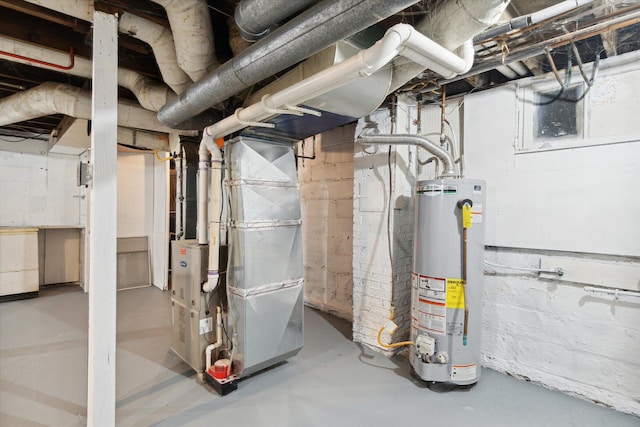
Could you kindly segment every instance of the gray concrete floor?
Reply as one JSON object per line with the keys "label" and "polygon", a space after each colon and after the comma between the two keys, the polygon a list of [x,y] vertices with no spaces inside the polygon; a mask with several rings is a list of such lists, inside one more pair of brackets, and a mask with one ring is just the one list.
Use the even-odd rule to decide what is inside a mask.
{"label": "gray concrete floor", "polygon": [[[479,383],[467,391],[435,390],[410,377],[408,363],[401,357],[389,359],[350,341],[350,323],[307,308],[305,312],[305,346],[299,355],[280,365],[242,381],[236,391],[222,398],[198,381],[197,376],[170,349],[170,312],[169,295],[154,288],[121,291],[118,295],[117,378],[117,425],[122,426],[372,426],[406,425],[498,426],[640,426],[640,419],[485,369]],[[0,303],[0,426],[73,426],[86,424],[87,338],[87,297],[77,286],[45,288],[37,299]]]}

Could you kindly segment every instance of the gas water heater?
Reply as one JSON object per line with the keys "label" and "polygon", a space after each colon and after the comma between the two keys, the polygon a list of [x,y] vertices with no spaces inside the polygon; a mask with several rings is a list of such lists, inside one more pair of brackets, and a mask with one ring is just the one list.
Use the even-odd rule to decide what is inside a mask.
{"label": "gas water heater", "polygon": [[484,181],[468,179],[445,179],[419,181],[416,185],[416,207],[413,267],[411,285],[412,320],[411,339],[416,347],[411,349],[410,363],[415,373],[424,381],[445,382],[461,385],[471,385],[478,381],[480,373],[481,298],[482,294],[484,247],[484,225],[483,216],[486,186]]}

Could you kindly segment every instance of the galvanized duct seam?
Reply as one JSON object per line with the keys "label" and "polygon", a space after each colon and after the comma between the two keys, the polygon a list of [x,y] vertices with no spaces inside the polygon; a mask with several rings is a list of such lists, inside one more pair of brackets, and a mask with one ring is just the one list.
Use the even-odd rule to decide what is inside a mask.
{"label": "galvanized duct seam", "polygon": [[234,14],[235,21],[243,39],[254,42],[265,36],[272,30],[275,25],[298,12],[307,8],[319,0],[242,0],[236,7]]}
{"label": "galvanized duct seam", "polygon": [[[120,68],[118,72],[118,85],[129,89],[136,97],[142,106],[148,110],[157,111],[164,105],[176,96],[168,87],[143,76],[137,72]],[[56,63],[63,63],[68,60],[68,53],[53,50],[21,41],[0,36],[0,50],[38,60]],[[92,78],[92,61],[76,56],[74,67],[65,72],[71,75],[87,78]],[[47,65],[43,65],[26,60],[7,56],[8,60],[33,66],[48,69]]]}
{"label": "galvanized duct seam", "polygon": [[198,81],[204,77],[206,73],[218,66],[215,54],[214,38],[211,20],[206,0],[151,0],[165,8],[170,24],[174,39],[178,66],[194,81]]}
{"label": "galvanized duct seam", "polygon": [[224,64],[191,87],[177,99],[171,102],[161,109],[158,115],[160,121],[170,126],[181,127],[182,123],[210,107],[234,95],[244,89],[298,62],[328,46],[353,34],[417,2],[416,0],[407,0],[390,2],[386,0],[326,0],[294,18],[233,59]]}

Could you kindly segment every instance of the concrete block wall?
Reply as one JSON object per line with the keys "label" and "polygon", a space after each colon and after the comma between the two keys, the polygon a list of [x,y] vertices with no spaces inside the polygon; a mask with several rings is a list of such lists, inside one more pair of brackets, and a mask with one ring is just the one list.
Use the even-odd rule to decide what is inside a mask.
{"label": "concrete block wall", "polygon": [[304,153],[300,142],[299,155],[311,156],[315,138],[315,159],[298,159],[302,218],[303,246],[305,269],[305,304],[352,321],[352,303],[353,281],[352,277],[353,231],[353,146],[354,125],[347,125],[307,139],[304,143]]}
{"label": "concrete block wall", "polygon": [[[640,349],[640,310],[637,303],[589,294],[583,289],[586,284],[567,281],[547,275],[541,278],[538,274],[486,266],[483,303],[482,356],[483,366],[574,395],[628,413],[640,415],[640,358],[636,357]],[[503,265],[537,267],[540,262],[567,270],[566,276],[571,275],[570,266],[579,260],[592,272],[586,276],[597,277],[597,266],[607,266],[614,269],[625,266],[640,270],[640,264],[637,259],[622,257],[607,257],[584,254],[572,254],[491,247],[486,250],[486,260]],[[628,279],[629,284],[637,281],[638,276],[632,273]]]}

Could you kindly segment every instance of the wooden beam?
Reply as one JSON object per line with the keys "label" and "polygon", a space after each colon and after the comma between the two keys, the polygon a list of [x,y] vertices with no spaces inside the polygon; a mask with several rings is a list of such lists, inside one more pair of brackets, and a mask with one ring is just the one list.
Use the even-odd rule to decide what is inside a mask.
{"label": "wooden beam", "polygon": [[118,21],[117,16],[94,11],[93,71],[91,161],[93,165],[89,213],[89,244],[90,248],[88,368],[87,425],[96,427],[115,425],[116,371],[116,291],[117,193],[117,91]]}

